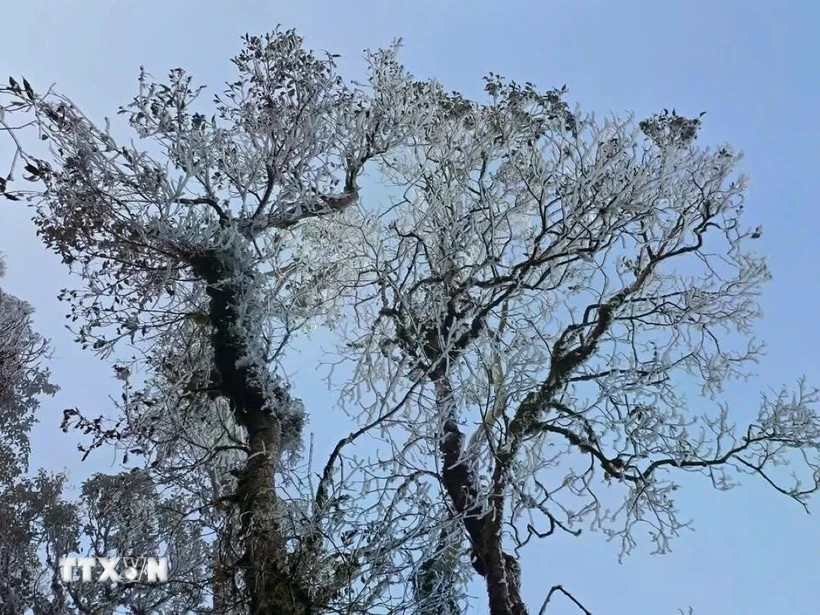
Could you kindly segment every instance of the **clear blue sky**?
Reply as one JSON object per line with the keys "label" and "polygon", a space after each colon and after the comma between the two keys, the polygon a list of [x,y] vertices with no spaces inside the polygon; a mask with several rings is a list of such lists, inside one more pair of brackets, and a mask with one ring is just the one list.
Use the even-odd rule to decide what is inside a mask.
{"label": "clear blue sky", "polygon": [[[769,343],[769,354],[753,380],[727,390],[738,421],[753,418],[761,390],[791,382],[804,373],[814,385],[820,382],[820,328],[813,323],[820,293],[816,268],[820,263],[818,196],[820,141],[815,117],[820,110],[820,4],[810,2],[597,0],[579,1],[329,1],[141,2],[40,0],[29,3],[5,3],[0,41],[0,77],[23,74],[39,89],[53,82],[98,120],[131,97],[140,64],[159,77],[174,65],[187,68],[202,82],[217,87],[231,75],[228,60],[238,49],[241,33],[261,33],[280,23],[298,28],[310,46],[343,54],[342,71],[352,75],[361,68],[360,50],[405,37],[404,61],[418,77],[437,77],[448,88],[479,96],[482,75],[490,71],[545,87],[568,84],[571,99],[598,113],[634,111],[641,116],[668,106],[690,114],[707,111],[703,141],[728,141],[747,152],[744,168],[752,176],[747,222],[765,226],[760,248],[768,254],[775,279],[765,290],[759,335]],[[812,614],[820,612],[820,528],[817,518],[749,479],[741,490],[715,493],[703,481],[680,493],[681,514],[694,518],[696,531],[677,540],[672,554],[654,558],[644,548],[619,566],[616,546],[591,533],[576,539],[561,537],[530,546],[523,561],[525,595],[536,613],[545,588],[560,582],[582,599],[595,614],[657,615],[691,604],[697,614]],[[116,392],[112,373],[75,347],[63,326],[64,307],[55,300],[58,290],[69,282],[61,265],[38,245],[23,208],[0,202],[0,250],[9,256],[5,289],[31,301],[36,306],[38,328],[53,339],[56,350],[52,367],[63,392],[44,406],[34,445],[35,465],[83,473],[107,468],[112,459],[102,453],[80,468],[74,448],[76,434],[64,435],[58,429],[61,408],[71,404],[106,411],[106,395]],[[296,362],[296,389],[312,412],[321,413],[329,400],[315,387],[299,386],[310,373],[311,357]],[[312,424],[322,442],[335,436],[318,413]],[[550,614],[578,613],[562,605]]]}

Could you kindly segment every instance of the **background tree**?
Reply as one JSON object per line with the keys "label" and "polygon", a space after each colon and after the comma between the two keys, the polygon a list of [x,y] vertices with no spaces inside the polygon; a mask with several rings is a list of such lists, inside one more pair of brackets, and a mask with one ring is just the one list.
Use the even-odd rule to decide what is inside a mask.
{"label": "background tree", "polygon": [[[397,62],[397,46],[367,54],[369,82],[346,85],[334,72],[333,57],[307,52],[294,32],[247,38],[234,62],[239,76],[207,107],[186,72],[175,68],[162,83],[141,71],[138,96],[121,111],[146,148],[117,144],[108,120],[101,129],[63,95],[11,81],[5,110],[30,118],[51,152],[39,157],[24,152],[19,131],[4,123],[19,145],[19,163],[44,189],[3,188],[7,197],[32,201],[39,234],[82,277],[84,289],[66,291],[79,342],[111,360],[124,385],[120,421],[112,426],[68,409],[64,422],[95,436],[88,448],[112,443],[148,460],[145,476],[206,541],[186,557],[186,571],[200,570],[216,612],[299,613],[457,612],[465,608],[464,584],[472,571],[484,580],[491,614],[525,613],[518,553],[528,542],[559,530],[579,534],[582,524],[619,540],[627,554],[645,529],[660,553],[684,525],[675,506],[675,472],[702,472],[720,489],[730,488],[739,472],[757,475],[779,492],[803,503],[818,487],[816,393],[800,383],[796,391],[765,398],[754,423],[739,429],[718,399],[722,382],[741,376],[762,350],[750,338],[757,291],[770,274],[748,242],[761,234],[741,222],[745,180],[734,172],[739,157],[732,149],[695,146],[700,120],[665,111],[637,123],[632,117],[597,120],[567,106],[564,89],[546,91],[488,76],[485,102],[477,102],[414,78]],[[352,367],[353,376],[338,383],[339,401],[358,425],[319,466],[301,454],[306,411],[279,367],[296,334],[326,324],[340,337],[338,362]],[[360,199],[365,168],[392,187],[383,209]]]}
{"label": "background tree", "polygon": [[[174,501],[166,499],[160,504],[158,491],[141,472],[126,472],[120,475],[98,475],[83,483],[81,499],[75,502],[63,499],[67,476],[40,470],[29,476],[30,436],[41,396],[57,392],[45,363],[49,350],[47,342],[32,329],[32,306],[0,289],[0,472],[0,572],[0,613],[16,614],[28,612],[53,615],[81,613],[113,613],[117,607],[127,606],[130,613],[187,612],[203,604],[202,588],[196,583],[203,578],[203,571],[185,567],[200,560],[196,546],[204,544],[198,533],[199,525],[190,524],[173,506]],[[102,556],[160,554],[169,557],[172,582],[167,585],[145,585],[138,582],[109,587],[91,584],[65,584],[60,581],[59,557],[79,553]]]}
{"label": "background tree", "polygon": [[[0,532],[0,608],[4,613],[21,612],[40,603],[42,583],[51,581],[50,577],[42,577],[38,550],[54,536],[49,533],[49,520],[64,515],[71,521],[73,511],[61,502],[60,494],[64,481],[64,476],[42,473],[30,478],[26,477],[30,453],[29,433],[34,423],[39,394],[53,394],[57,389],[49,381],[49,372],[42,362],[48,349],[45,341],[33,330],[31,320],[32,309],[30,305],[0,289],[0,518],[3,522]],[[5,265],[0,255],[0,278],[5,272]]]}

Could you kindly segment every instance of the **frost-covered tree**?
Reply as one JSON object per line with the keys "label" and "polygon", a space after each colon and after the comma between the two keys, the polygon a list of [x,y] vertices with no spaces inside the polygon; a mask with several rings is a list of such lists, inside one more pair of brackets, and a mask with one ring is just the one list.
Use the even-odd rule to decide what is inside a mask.
{"label": "frost-covered tree", "polygon": [[820,481],[820,421],[814,407],[818,395],[800,382],[795,391],[764,397],[754,423],[739,428],[719,396],[724,382],[744,376],[762,350],[750,337],[757,312],[756,295],[770,273],[750,244],[762,231],[742,225],[745,179],[734,172],[739,156],[728,147],[698,147],[695,141],[701,121],[665,111],[637,123],[631,117],[602,120],[570,110],[559,91],[541,92],[491,75],[485,80],[489,102],[478,103],[454,94],[440,103],[441,112],[414,139],[414,144],[387,159],[384,178],[401,191],[388,213],[346,233],[365,264],[356,285],[356,322],[348,346],[374,392],[393,382],[424,381],[410,403],[381,416],[390,423],[394,452],[390,462],[405,473],[437,460],[436,473],[452,514],[461,519],[470,547],[472,568],[485,579],[491,613],[525,613],[517,553],[528,543],[560,531],[579,535],[583,525],[620,541],[624,555],[646,534],[661,554],[688,521],[678,514],[676,474],[703,473],[718,490],[733,487],[739,474],[753,474],[803,505]]}
{"label": "frost-covered tree", "polygon": [[[110,359],[124,386],[119,421],[112,425],[68,409],[64,423],[94,436],[89,448],[112,444],[147,461],[143,476],[197,529],[206,543],[187,556],[188,570],[202,569],[212,611],[263,613],[458,613],[466,609],[465,581],[473,574],[483,579],[492,615],[523,614],[519,550],[560,530],[578,535],[582,524],[619,541],[627,554],[646,533],[661,553],[685,523],[674,502],[681,472],[701,473],[719,489],[731,488],[740,474],[753,474],[802,504],[818,488],[820,431],[815,392],[804,385],[763,400],[756,421],[740,428],[720,399],[722,383],[743,376],[762,350],[751,338],[758,290],[770,275],[750,242],[761,235],[742,222],[745,179],[734,171],[740,156],[729,147],[697,147],[699,120],[664,111],[637,123],[632,117],[599,120],[567,105],[564,89],[543,92],[489,75],[481,102],[413,78],[397,60],[398,45],[367,55],[368,81],[346,83],[335,74],[333,56],[308,52],[295,32],[247,38],[234,62],[238,75],[209,103],[181,68],[160,82],[141,71],[138,96],[120,112],[142,142],[122,145],[108,119],[101,128],[65,96],[12,81],[6,91],[4,124],[18,147],[18,162],[35,187],[0,185],[7,197],[32,202],[39,235],[83,279],[83,288],[65,291],[79,343]],[[357,425],[321,463],[304,451],[306,420],[328,410],[304,408],[281,366],[300,332],[325,325],[340,340],[337,359],[353,376],[337,384],[340,404]],[[23,148],[26,121],[9,122],[15,114],[30,120],[50,152],[34,155]],[[560,593],[581,605],[556,579],[542,610]]]}
{"label": "frost-covered tree", "polygon": [[[333,72],[333,59],[306,52],[293,32],[246,38],[244,50],[234,59],[239,78],[198,111],[200,90],[182,70],[173,70],[164,84],[141,72],[139,95],[121,112],[148,147],[118,146],[108,129],[99,129],[67,99],[52,93],[38,97],[27,83],[10,82],[8,111],[33,111],[38,130],[51,149],[52,162],[26,155],[19,160],[30,179],[41,180],[47,188],[35,197],[37,229],[45,242],[81,273],[86,288],[64,294],[72,307],[78,342],[108,356],[124,341],[141,353],[114,366],[126,384],[122,402],[123,421],[114,427],[67,410],[65,426],[76,425],[99,436],[91,446],[107,441],[130,442],[129,453],[150,455],[153,474],[175,490],[206,528],[218,527],[213,564],[213,599],[218,608],[233,608],[237,600],[255,613],[311,612],[339,603],[366,612],[387,598],[384,582],[395,545],[408,543],[390,530],[402,517],[391,512],[368,520],[365,513],[373,503],[357,502],[362,535],[354,545],[338,546],[337,526],[349,517],[344,494],[337,494],[332,484],[338,466],[331,462],[312,493],[313,474],[290,467],[299,459],[306,412],[282,375],[273,369],[294,333],[317,317],[333,317],[338,272],[349,265],[348,255],[334,250],[330,258],[314,259],[316,250],[333,244],[321,219],[346,210],[359,198],[357,180],[369,163],[391,149],[402,146],[433,111],[434,84],[413,83],[395,60],[395,48],[370,54],[370,85],[350,88]],[[377,565],[386,571],[364,577],[364,588],[356,587],[355,575]],[[144,382],[131,386],[138,373]]]}
{"label": "frost-covered tree", "polygon": [[[29,434],[34,422],[40,394],[53,394],[56,390],[49,380],[49,373],[43,362],[48,349],[46,343],[33,329],[31,319],[32,309],[29,304],[0,289],[0,521],[0,611],[5,613],[22,612],[38,603],[41,570],[38,552],[48,538],[47,519],[69,510],[61,511],[60,493],[64,477],[41,473],[34,477],[26,478],[30,449]],[[5,267],[0,255],[0,276],[4,275]]]}
{"label": "frost-covered tree", "polygon": [[[83,483],[81,500],[74,502],[65,500],[66,475],[49,473],[42,469],[29,476],[30,434],[42,396],[57,392],[45,363],[49,348],[45,340],[33,330],[31,305],[0,289],[0,475],[0,614],[28,613],[58,615],[84,613],[114,613],[118,606],[127,606],[130,613],[184,613],[203,604],[205,588],[198,584],[205,574],[195,566],[203,561],[197,552],[207,545],[199,534],[199,525],[187,521],[171,499],[161,502],[155,486],[140,473],[128,472],[121,475],[98,475]],[[61,556],[77,554],[108,556],[114,554],[157,554],[169,557],[171,583],[159,586],[131,583],[113,588],[91,584],[67,586],[61,582],[58,561]]]}
{"label": "frost-covered tree", "polygon": [[[28,303],[0,289],[0,425],[3,431],[0,452],[0,483],[6,484],[26,471],[30,452],[28,435],[35,421],[35,416],[41,394],[54,394],[57,388],[49,382],[49,371],[43,362],[48,350],[46,341],[33,330],[31,318],[33,310]],[[0,254],[0,279],[5,273],[5,262]]]}

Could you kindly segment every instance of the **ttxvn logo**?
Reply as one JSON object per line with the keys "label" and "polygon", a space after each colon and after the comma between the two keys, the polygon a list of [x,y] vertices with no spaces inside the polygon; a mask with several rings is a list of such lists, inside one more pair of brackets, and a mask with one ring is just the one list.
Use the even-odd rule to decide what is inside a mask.
{"label": "ttxvn logo", "polygon": [[[168,563],[167,558],[159,558],[140,556],[136,557],[92,557],[88,558],[60,557],[59,562],[62,579],[66,584],[75,580],[74,570],[78,568],[81,572],[80,579],[84,582],[91,582],[104,583],[108,582],[121,583],[137,582],[152,583],[163,583],[168,581]],[[95,568],[102,569],[95,577],[93,573]]]}

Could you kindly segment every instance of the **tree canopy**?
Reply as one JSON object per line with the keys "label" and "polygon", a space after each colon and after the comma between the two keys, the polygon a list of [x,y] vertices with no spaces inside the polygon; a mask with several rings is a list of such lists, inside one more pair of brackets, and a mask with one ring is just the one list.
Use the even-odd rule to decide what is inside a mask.
{"label": "tree canopy", "polygon": [[[467,608],[464,584],[475,575],[483,579],[492,615],[547,612],[557,592],[586,612],[565,578],[548,582],[543,605],[524,604],[518,555],[558,531],[578,535],[587,527],[619,542],[625,555],[646,538],[660,554],[687,523],[677,509],[681,473],[699,473],[718,489],[728,489],[747,473],[804,506],[820,484],[818,393],[804,383],[763,398],[754,420],[741,425],[721,399],[722,384],[745,376],[764,348],[753,339],[758,294],[770,275],[754,244],[762,230],[744,222],[745,177],[737,171],[741,155],[728,145],[699,145],[701,119],[665,110],[646,118],[596,117],[568,104],[566,87],[544,90],[489,74],[479,101],[412,76],[399,61],[400,43],[366,54],[367,82],[346,81],[336,74],[334,55],[309,52],[296,32],[277,30],[265,36],[247,36],[233,61],[236,77],[211,97],[181,68],[159,81],[141,69],[136,97],[117,112],[128,125],[90,119],[65,95],[12,79],[0,93],[4,112],[0,124],[18,152],[0,195],[31,205],[40,239],[76,273],[79,287],[63,291],[78,342],[111,363],[124,388],[114,424],[66,408],[62,428],[83,430],[86,449],[117,446],[139,467],[117,476],[96,476],[84,488],[85,541],[97,555],[139,549],[168,553],[172,563],[171,587],[118,586],[116,591],[53,587],[43,599],[70,613],[95,605],[121,605],[137,612],[362,613],[460,613]],[[311,382],[290,382],[283,367],[296,339],[321,327],[337,341],[327,408],[306,408],[298,396]],[[307,444],[306,424],[343,411],[355,425],[324,460]],[[9,387],[9,413],[30,416],[30,386],[47,393],[37,375],[23,392]],[[11,357],[24,357],[26,350],[10,345]]]}

